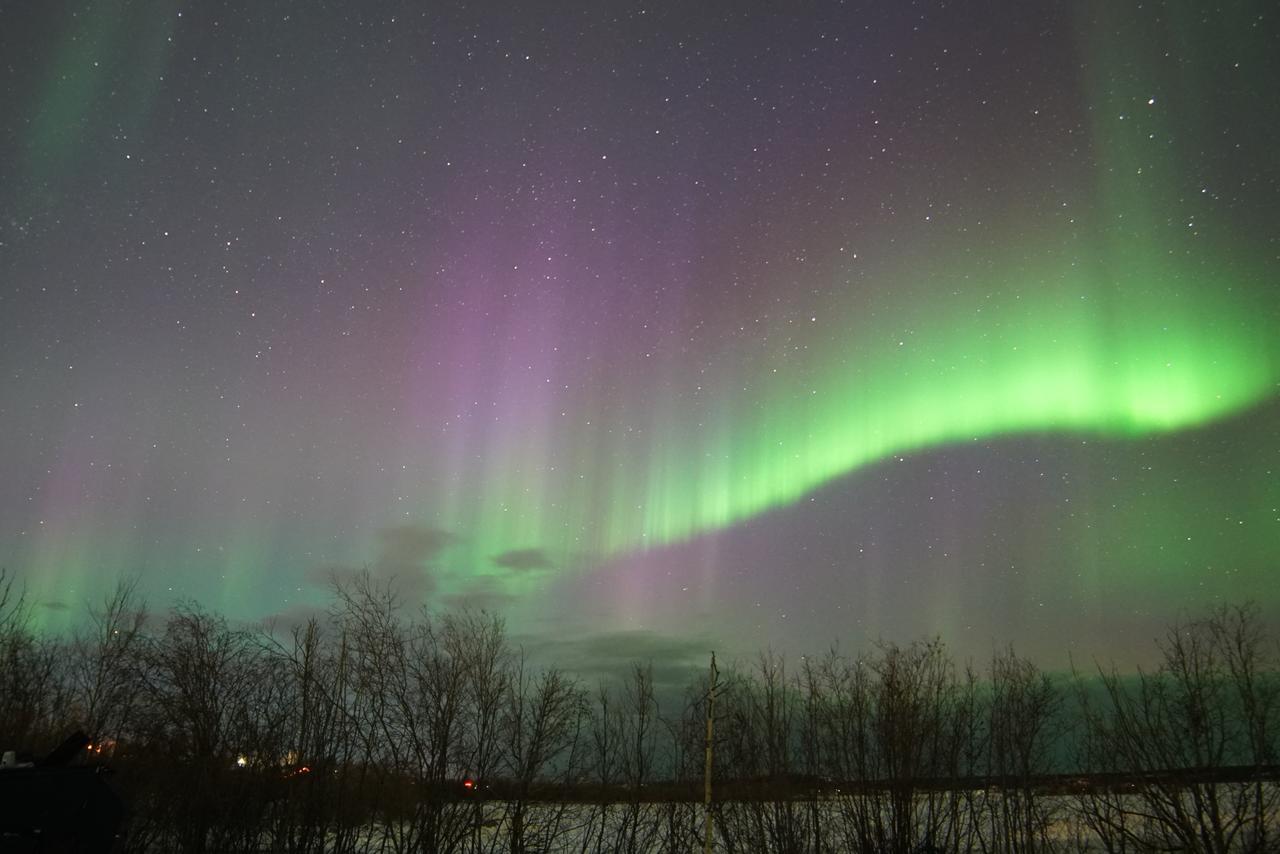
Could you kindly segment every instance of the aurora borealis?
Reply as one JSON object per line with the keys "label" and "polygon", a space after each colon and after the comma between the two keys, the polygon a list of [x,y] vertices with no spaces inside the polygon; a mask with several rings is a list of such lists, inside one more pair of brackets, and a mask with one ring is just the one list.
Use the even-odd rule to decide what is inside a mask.
{"label": "aurora borealis", "polygon": [[808,6],[465,5],[140,2],[81,0],[0,11],[5,96],[0,116],[0,472],[0,563],[22,576],[50,627],[122,575],[136,574],[154,603],[190,596],[242,619],[294,619],[324,604],[326,579],[365,565],[429,607],[493,606],[531,643],[589,643],[618,631],[684,649],[820,651],[828,642],[939,633],[968,654],[1009,640],[1037,655],[1117,653],[1149,639],[1151,627],[1207,602],[1255,600],[1274,613],[1280,539],[1280,85],[1280,26],[1264,3],[1234,3],[1207,13],[1187,4],[816,4]]}

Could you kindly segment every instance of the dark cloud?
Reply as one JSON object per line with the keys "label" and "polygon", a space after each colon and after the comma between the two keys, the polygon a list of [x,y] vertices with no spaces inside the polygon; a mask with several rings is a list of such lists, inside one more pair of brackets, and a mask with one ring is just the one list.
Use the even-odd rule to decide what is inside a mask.
{"label": "dark cloud", "polygon": [[542,635],[514,638],[535,661],[552,664],[589,682],[619,682],[628,679],[637,664],[652,666],[655,687],[659,694],[669,699],[677,698],[686,686],[708,665],[710,652],[717,645],[705,637],[669,635],[647,630],[630,630],[614,632],[594,633],[575,638],[550,638]]}
{"label": "dark cloud", "polygon": [[378,551],[374,562],[362,568],[343,566],[317,567],[306,570],[304,577],[309,584],[329,591],[336,585],[349,586],[367,573],[372,581],[379,584],[391,584],[396,593],[409,604],[420,604],[435,590],[436,582],[430,563],[445,548],[456,541],[456,536],[447,531],[423,525],[406,524],[381,529],[378,533]]}
{"label": "dark cloud", "polygon": [[510,550],[495,556],[491,559],[495,565],[503,568],[515,570],[535,570],[551,568],[555,565],[543,550],[534,548]]}
{"label": "dark cloud", "polygon": [[59,600],[46,600],[41,603],[41,607],[54,611],[66,611],[70,609],[70,607],[66,602]]}
{"label": "dark cloud", "polygon": [[388,567],[419,567],[436,556],[439,552],[456,540],[455,536],[449,532],[427,526],[407,524],[384,528],[378,532],[379,546],[378,565]]}

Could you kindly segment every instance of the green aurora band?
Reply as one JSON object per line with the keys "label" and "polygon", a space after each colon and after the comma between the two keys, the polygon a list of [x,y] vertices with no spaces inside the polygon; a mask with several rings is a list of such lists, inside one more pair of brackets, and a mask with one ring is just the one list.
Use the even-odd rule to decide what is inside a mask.
{"label": "green aurora band", "polygon": [[[654,400],[642,394],[593,420],[593,427],[558,429],[549,398],[519,427],[466,438],[445,487],[408,473],[398,492],[412,498],[419,518],[458,536],[439,557],[445,586],[459,588],[485,574],[514,592],[537,578],[489,568],[495,555],[537,549],[560,567],[688,541],[793,503],[825,484],[897,455],[1006,436],[1053,433],[1124,440],[1188,430],[1246,412],[1276,397],[1280,380],[1274,252],[1245,236],[1221,213],[1187,220],[1184,199],[1199,192],[1195,149],[1213,133],[1206,112],[1252,110],[1246,102],[1220,103],[1211,39],[1176,81],[1158,78],[1160,40],[1145,41],[1135,24],[1105,20],[1089,25],[1082,40],[1093,174],[1075,200],[1083,212],[1058,234],[1059,221],[1032,211],[1026,228],[1003,226],[998,245],[930,245],[922,232],[903,235],[874,272],[828,260],[820,290],[837,295],[801,319],[802,333],[775,319],[770,338],[804,342],[799,351],[779,344],[769,354],[726,352],[712,367],[694,406],[693,382],[670,354],[666,384],[647,378],[638,386],[667,389]],[[50,504],[67,510],[31,550],[31,566],[54,568],[39,582],[68,599],[105,574],[189,557],[195,544],[146,531],[145,496],[117,495],[118,505],[135,509],[135,530],[125,530],[80,501],[79,481],[68,474],[64,497],[55,486]],[[84,24],[87,37],[69,39],[58,54],[44,106],[29,132],[29,173],[54,175],[78,161],[81,127],[107,88],[96,60],[133,61],[121,47],[125,32],[98,2]],[[247,509],[229,515],[204,541],[229,545],[197,560],[224,598],[209,605],[236,610],[255,587],[254,575],[288,542],[297,556],[318,532]],[[147,30],[144,73],[121,99],[128,123],[145,126],[156,80],[165,69],[168,22]],[[385,517],[353,498],[350,516],[375,526]],[[1193,520],[1199,507],[1186,499],[1170,517]],[[278,506],[290,498],[282,486],[267,495]],[[1173,39],[1202,25],[1174,23]],[[1159,496],[1143,506],[1143,513],[1160,511]],[[70,459],[66,471],[83,470],[82,460]],[[412,460],[420,445],[395,458]]]}
{"label": "green aurora band", "polygon": [[[1274,395],[1280,374],[1276,339],[1264,307],[1239,296],[1257,290],[1239,280],[1198,271],[1194,282],[1172,262],[1133,252],[1125,264],[1094,270],[1070,269],[1053,281],[1041,276],[1023,296],[1006,289],[1005,300],[985,300],[965,313],[947,305],[914,320],[911,340],[877,341],[878,349],[852,345],[862,337],[852,333],[841,357],[824,356],[828,368],[797,388],[796,370],[769,375],[752,395],[739,395],[722,405],[716,425],[701,435],[689,423],[652,424],[651,454],[638,457],[617,451],[605,499],[589,490],[559,492],[549,480],[523,481],[516,492],[545,498],[539,506],[512,499],[481,519],[457,520],[462,530],[484,531],[486,552],[553,544],[562,554],[584,549],[606,555],[670,544],[726,527],[795,501],[830,480],[896,455],[997,436],[1061,431],[1124,439],[1194,427],[1243,411]],[[600,450],[587,442],[579,452],[574,471],[591,471]],[[545,507],[568,509],[559,527],[542,528]],[[941,292],[942,271],[929,275]]]}
{"label": "green aurora band", "polygon": [[[725,358],[718,404],[695,415],[682,411],[688,388],[627,419],[645,424],[648,442],[621,442],[621,421],[593,436],[575,435],[568,477],[554,478],[528,468],[514,484],[506,474],[530,459],[558,459],[541,429],[522,447],[504,447],[483,483],[505,487],[450,506],[444,524],[482,538],[452,564],[466,577],[503,550],[537,546],[572,562],[575,552],[591,559],[677,543],[789,504],[834,479],[898,455],[996,437],[1054,432],[1124,440],[1194,428],[1250,410],[1280,392],[1280,331],[1276,327],[1274,264],[1224,216],[1186,214],[1200,196],[1204,154],[1215,111],[1251,110],[1210,47],[1218,42],[1255,61],[1257,46],[1234,44],[1247,8],[1208,24],[1197,16],[1171,20],[1155,38],[1137,18],[1100,3],[1081,13],[1082,86],[1091,113],[1092,190],[1079,199],[1085,213],[1056,225],[1053,239],[1006,223],[1003,243],[979,251],[965,245],[933,246],[922,231],[911,255],[886,264],[868,292],[892,297],[862,297],[837,270],[835,291],[848,291],[813,319],[840,332],[797,355],[778,352],[772,360]],[[1173,73],[1161,55],[1170,44],[1192,59]],[[1042,229],[1049,220],[1037,212],[1024,220]]]}

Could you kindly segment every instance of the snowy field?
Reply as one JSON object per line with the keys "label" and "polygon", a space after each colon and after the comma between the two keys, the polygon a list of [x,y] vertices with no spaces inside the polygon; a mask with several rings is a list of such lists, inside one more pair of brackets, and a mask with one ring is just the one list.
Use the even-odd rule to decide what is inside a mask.
{"label": "snowy field", "polygon": [[[891,850],[895,828],[911,840],[905,849],[914,853],[1029,850],[1045,852],[1149,851],[1280,851],[1280,790],[1274,782],[1261,785],[1219,787],[1216,825],[1209,812],[1196,814],[1194,797],[1163,803],[1169,814],[1160,821],[1161,804],[1135,795],[1056,795],[1037,798],[1029,814],[1019,799],[988,791],[934,792],[898,804],[896,813],[884,796],[877,814],[869,798],[841,796],[779,802],[724,802],[716,803],[713,850],[725,854],[787,852],[876,852]],[[598,805],[494,802],[454,802],[423,810],[416,821],[379,823],[330,833],[322,850],[344,854],[408,854],[412,852],[464,852],[468,854],[496,854],[500,852],[629,852],[635,854],[702,851],[705,818],[701,805],[675,802]],[[319,851],[320,845],[298,846],[297,841],[280,835],[262,840],[260,852]],[[1266,806],[1265,843],[1258,845],[1257,798]],[[135,850],[159,851],[171,849],[159,843]],[[1189,831],[1199,838],[1182,838]]]}

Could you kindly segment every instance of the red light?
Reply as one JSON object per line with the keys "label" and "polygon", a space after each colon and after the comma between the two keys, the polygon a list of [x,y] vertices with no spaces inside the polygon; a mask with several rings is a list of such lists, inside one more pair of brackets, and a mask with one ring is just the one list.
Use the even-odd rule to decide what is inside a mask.
{"label": "red light", "polygon": [[475,785],[474,781],[470,779],[465,779],[463,782],[463,787],[467,789],[473,789]]}

